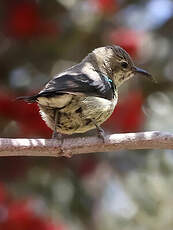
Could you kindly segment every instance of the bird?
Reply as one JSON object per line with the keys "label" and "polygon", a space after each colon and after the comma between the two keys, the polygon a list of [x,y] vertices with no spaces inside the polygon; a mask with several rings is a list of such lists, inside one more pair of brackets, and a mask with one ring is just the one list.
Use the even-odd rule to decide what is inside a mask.
{"label": "bird", "polygon": [[96,128],[99,137],[100,137],[104,140],[104,132],[100,125],[111,116],[118,101],[118,89],[123,83],[137,75],[146,77],[153,80],[152,74],[140,68],[136,67],[130,55],[122,48],[116,45],[107,45],[109,46],[100,47],[95,49],[91,52],[79,63],[65,70],[61,73],[55,75],[43,88],[40,92],[31,96],[24,96],[17,98],[20,100],[24,100],[29,103],[37,102],[39,107],[41,116],[49,128],[53,130],[52,138],[58,138],[65,134],[71,135],[77,133],[84,133],[95,128]]}

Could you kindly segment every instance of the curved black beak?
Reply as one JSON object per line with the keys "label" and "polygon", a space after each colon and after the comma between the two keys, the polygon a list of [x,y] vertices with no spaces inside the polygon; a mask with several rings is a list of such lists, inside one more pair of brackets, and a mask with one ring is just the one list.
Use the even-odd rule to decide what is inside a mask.
{"label": "curved black beak", "polygon": [[150,80],[154,82],[156,82],[156,80],[151,74],[144,70],[135,66],[134,65],[133,70],[134,74],[137,75],[145,76],[146,77]]}

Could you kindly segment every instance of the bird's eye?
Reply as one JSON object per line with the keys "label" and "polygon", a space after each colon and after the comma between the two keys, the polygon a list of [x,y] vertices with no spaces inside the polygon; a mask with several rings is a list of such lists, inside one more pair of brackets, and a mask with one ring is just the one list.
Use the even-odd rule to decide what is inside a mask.
{"label": "bird's eye", "polygon": [[127,68],[128,67],[128,63],[123,61],[121,64],[122,69],[123,68]]}

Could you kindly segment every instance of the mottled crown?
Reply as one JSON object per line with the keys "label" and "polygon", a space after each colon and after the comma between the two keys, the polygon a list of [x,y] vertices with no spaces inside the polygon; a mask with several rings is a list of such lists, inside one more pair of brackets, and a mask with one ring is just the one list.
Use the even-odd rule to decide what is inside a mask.
{"label": "mottled crown", "polygon": [[127,62],[128,62],[129,65],[133,65],[133,62],[130,56],[124,49],[119,46],[115,45],[109,45],[111,46],[107,46],[94,49],[93,52],[96,56],[101,58],[102,59],[106,59],[111,58],[111,59],[115,58],[115,59],[120,61],[123,60]]}

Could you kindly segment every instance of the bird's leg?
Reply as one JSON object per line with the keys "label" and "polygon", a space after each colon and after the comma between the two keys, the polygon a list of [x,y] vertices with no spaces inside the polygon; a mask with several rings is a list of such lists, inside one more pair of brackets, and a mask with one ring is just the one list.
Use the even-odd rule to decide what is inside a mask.
{"label": "bird's leg", "polygon": [[52,139],[56,139],[60,140],[60,147],[61,153],[59,154],[64,155],[63,144],[63,135],[61,133],[57,132],[57,128],[56,130],[58,122],[58,111],[56,108],[54,111],[54,129],[52,135]]}
{"label": "bird's leg", "polygon": [[52,135],[52,139],[56,139],[60,140],[60,151],[59,155],[66,156],[64,157],[70,158],[72,155],[69,153],[64,151],[63,146],[64,139],[63,134],[62,134],[58,132],[57,132],[56,128],[58,123],[58,110],[56,110],[58,109],[54,110],[54,120],[55,118],[54,129]]}
{"label": "bird's leg", "polygon": [[96,128],[98,137],[101,139],[102,139],[103,143],[105,143],[105,133],[103,129],[99,126],[97,124],[94,119],[91,119]]}
{"label": "bird's leg", "polygon": [[54,112],[54,118],[55,120],[54,125],[54,129],[52,135],[52,139],[61,139],[59,135],[60,134],[61,136],[60,132],[59,134],[56,129],[58,121],[58,110],[55,109]]}

